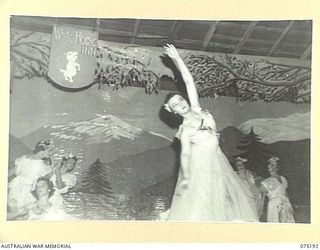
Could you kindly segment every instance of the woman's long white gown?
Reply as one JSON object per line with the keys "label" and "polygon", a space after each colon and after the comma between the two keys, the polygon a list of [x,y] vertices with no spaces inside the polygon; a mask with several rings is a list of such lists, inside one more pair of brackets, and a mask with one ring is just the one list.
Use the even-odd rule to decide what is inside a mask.
{"label": "woman's long white gown", "polygon": [[262,182],[262,185],[267,189],[267,193],[269,200],[268,204],[267,217],[267,221],[270,222],[291,223],[295,223],[293,215],[293,209],[286,192],[287,186],[288,188],[288,183],[285,177],[281,176],[281,182],[274,177],[270,177]]}
{"label": "woman's long white gown", "polygon": [[187,190],[181,186],[182,179],[180,174],[178,179],[170,210],[167,212],[168,220],[181,221],[258,221],[258,215],[256,209],[252,206],[251,195],[250,191],[242,185],[239,178],[231,166],[228,160],[219,147],[219,141],[215,122],[211,114],[205,111],[199,111],[198,114],[202,119],[202,124],[196,127],[192,124],[184,123],[180,126],[178,133],[178,137],[182,136],[184,132],[190,137],[191,147],[189,158],[190,177]]}

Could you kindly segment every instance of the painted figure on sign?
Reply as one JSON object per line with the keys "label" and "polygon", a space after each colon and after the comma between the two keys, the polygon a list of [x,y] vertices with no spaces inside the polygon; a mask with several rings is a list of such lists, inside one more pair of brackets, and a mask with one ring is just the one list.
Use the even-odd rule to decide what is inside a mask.
{"label": "painted figure on sign", "polygon": [[76,76],[78,70],[79,72],[80,70],[80,65],[77,61],[78,57],[78,52],[74,51],[70,51],[66,53],[66,58],[68,62],[66,66],[66,69],[60,69],[60,70],[64,75],[66,81],[73,82],[73,77]]}

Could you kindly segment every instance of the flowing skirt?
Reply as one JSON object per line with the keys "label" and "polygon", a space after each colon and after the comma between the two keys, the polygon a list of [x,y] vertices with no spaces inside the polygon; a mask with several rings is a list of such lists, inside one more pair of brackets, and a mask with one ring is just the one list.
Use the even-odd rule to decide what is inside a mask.
{"label": "flowing skirt", "polygon": [[243,186],[239,178],[231,166],[228,160],[219,147],[217,136],[213,135],[204,140],[193,143],[190,156],[189,167],[191,171],[189,183],[187,188],[181,187],[181,178],[179,177],[177,183],[170,210],[168,213],[168,220],[181,221],[258,221],[258,214],[256,208],[254,208],[250,191]]}
{"label": "flowing skirt", "polygon": [[278,197],[276,197],[269,200],[267,214],[267,220],[268,222],[281,223],[295,223],[295,220],[293,216],[293,209],[289,200],[288,197],[282,196]]}

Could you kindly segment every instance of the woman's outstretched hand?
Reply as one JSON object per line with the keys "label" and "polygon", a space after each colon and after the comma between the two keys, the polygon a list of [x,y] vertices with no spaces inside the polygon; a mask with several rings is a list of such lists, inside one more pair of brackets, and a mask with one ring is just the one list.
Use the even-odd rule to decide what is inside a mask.
{"label": "woman's outstretched hand", "polygon": [[166,44],[168,45],[164,46],[165,52],[170,58],[175,59],[179,59],[180,57],[180,56],[174,45],[170,44]]}

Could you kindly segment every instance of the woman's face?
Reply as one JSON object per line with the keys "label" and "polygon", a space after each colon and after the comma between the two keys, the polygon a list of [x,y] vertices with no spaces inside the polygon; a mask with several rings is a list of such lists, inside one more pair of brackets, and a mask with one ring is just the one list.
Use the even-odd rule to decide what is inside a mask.
{"label": "woman's face", "polygon": [[38,154],[39,154],[41,158],[50,158],[52,151],[49,147],[48,149],[42,150],[44,151],[39,151]]}
{"label": "woman's face", "polygon": [[43,180],[39,180],[36,184],[36,192],[38,196],[38,197],[42,197],[47,195],[49,192],[49,187],[47,182]]}
{"label": "woman's face", "polygon": [[69,172],[69,171],[73,170],[76,164],[76,163],[75,159],[67,159],[64,164],[62,169],[63,173]]}
{"label": "woman's face", "polygon": [[278,164],[275,162],[270,162],[268,166],[268,170],[270,174],[272,174],[277,173],[278,169]]}
{"label": "woman's face", "polygon": [[178,115],[183,115],[189,112],[190,111],[190,107],[187,101],[181,96],[177,94],[178,95],[174,95],[170,100],[169,98],[168,104],[171,110],[175,113],[180,114]]}
{"label": "woman's face", "polygon": [[245,170],[245,167],[244,162],[238,160],[237,162],[236,160],[235,166],[238,171]]}

